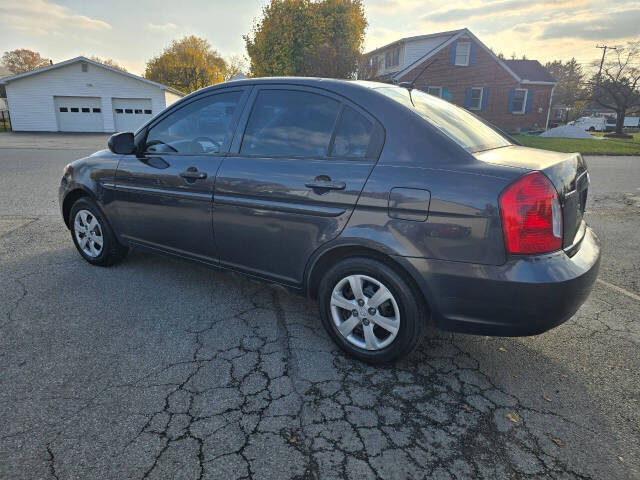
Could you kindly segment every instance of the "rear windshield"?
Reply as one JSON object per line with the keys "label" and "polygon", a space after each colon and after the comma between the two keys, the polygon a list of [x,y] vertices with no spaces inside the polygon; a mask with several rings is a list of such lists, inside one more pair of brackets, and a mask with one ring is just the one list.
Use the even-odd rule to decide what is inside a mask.
{"label": "rear windshield", "polygon": [[418,114],[434,126],[439,129],[466,150],[472,153],[511,145],[510,141],[498,132],[462,108],[456,106],[449,102],[415,89],[410,92],[405,88],[389,86],[374,89],[400,103]]}

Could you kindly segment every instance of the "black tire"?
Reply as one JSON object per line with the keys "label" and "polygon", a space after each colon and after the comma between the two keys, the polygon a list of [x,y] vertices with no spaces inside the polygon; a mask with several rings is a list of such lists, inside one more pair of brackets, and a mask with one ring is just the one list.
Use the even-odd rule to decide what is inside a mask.
{"label": "black tire", "polygon": [[[129,249],[118,242],[113,231],[105,217],[95,203],[90,199],[86,197],[82,197],[75,202],[71,208],[68,220],[73,241],[80,255],[89,263],[93,265],[104,266],[110,266],[122,260],[127,254]],[[85,252],[78,242],[75,223],[76,215],[82,211],[88,211],[98,222],[98,230],[101,231],[103,244],[96,256],[92,256]]]}
{"label": "black tire", "polygon": [[588,130],[591,132],[595,132],[596,131],[595,127],[592,126],[591,128],[590,126]]}
{"label": "black tire", "polygon": [[[415,349],[421,342],[423,338],[425,324],[427,320],[425,310],[419,300],[419,294],[394,269],[379,261],[364,257],[356,257],[342,260],[326,272],[320,282],[318,294],[319,307],[323,325],[336,344],[348,354],[360,360],[374,364],[379,364],[391,362],[407,355]],[[389,345],[377,350],[370,350],[356,346],[342,335],[333,319],[331,304],[333,290],[342,280],[351,275],[365,275],[383,284],[392,294],[400,314],[400,324],[396,335]],[[346,319],[351,318],[346,314],[346,310],[342,310]],[[372,297],[365,292],[364,296]],[[356,328],[365,328],[361,326]]]}

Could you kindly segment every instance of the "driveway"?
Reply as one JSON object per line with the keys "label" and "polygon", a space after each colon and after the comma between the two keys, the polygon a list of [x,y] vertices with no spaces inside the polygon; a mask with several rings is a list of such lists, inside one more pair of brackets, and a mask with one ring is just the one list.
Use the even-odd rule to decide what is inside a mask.
{"label": "driveway", "polygon": [[193,479],[382,478],[386,479],[509,478],[640,478],[640,470],[640,208],[640,157],[589,157],[592,182],[588,219],[604,242],[601,275],[589,300],[572,320],[538,337],[494,338],[432,332],[411,358],[389,367],[371,367],[344,357],[324,334],[314,302],[240,276],[135,251],[120,265],[110,268],[91,267],[79,257],[60,218],[55,194],[64,164],[104,146],[106,137],[0,134],[0,421],[0,478],[168,478]]}

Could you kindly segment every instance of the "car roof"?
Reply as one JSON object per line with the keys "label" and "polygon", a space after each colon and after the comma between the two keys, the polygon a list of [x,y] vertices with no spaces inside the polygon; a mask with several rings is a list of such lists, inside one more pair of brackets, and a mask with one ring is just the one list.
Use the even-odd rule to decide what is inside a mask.
{"label": "car roof", "polygon": [[368,81],[313,77],[295,77],[262,77],[232,80],[222,83],[210,86],[198,91],[199,92],[224,88],[240,86],[249,86],[278,84],[280,85],[284,84],[300,86],[305,86],[318,88],[346,94],[355,89],[360,90],[368,90],[383,87],[391,87],[392,85],[384,83]]}

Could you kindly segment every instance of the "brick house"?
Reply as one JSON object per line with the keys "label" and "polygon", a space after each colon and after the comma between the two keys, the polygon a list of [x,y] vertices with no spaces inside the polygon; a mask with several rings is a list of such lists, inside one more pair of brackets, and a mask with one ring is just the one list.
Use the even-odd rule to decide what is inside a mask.
{"label": "brick house", "polygon": [[445,99],[470,110],[506,131],[514,132],[546,127],[549,121],[550,104],[556,81],[537,60],[505,60],[498,57],[466,28],[461,30],[404,38],[365,54],[376,73],[374,79],[388,83],[415,82],[414,87]]}

